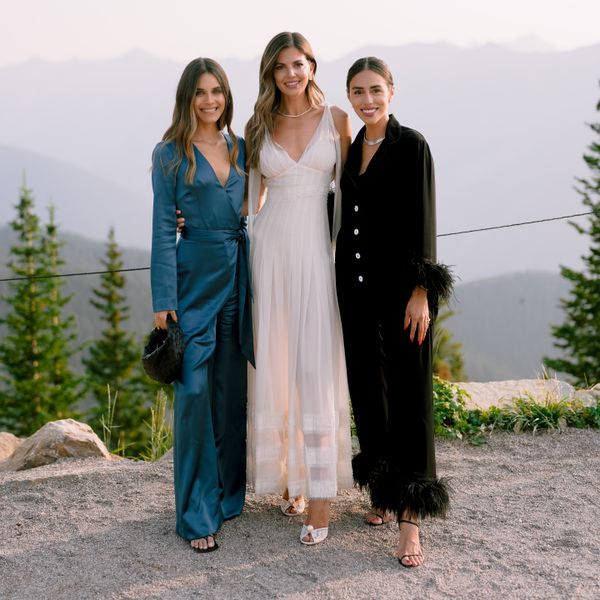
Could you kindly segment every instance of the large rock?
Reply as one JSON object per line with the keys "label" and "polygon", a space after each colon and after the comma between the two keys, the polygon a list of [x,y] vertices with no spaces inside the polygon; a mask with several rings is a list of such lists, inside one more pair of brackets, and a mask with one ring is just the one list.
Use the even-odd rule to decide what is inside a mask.
{"label": "large rock", "polygon": [[81,458],[96,457],[108,459],[114,458],[99,438],[88,425],[71,419],[66,419],[47,423],[31,436],[20,443],[9,458],[0,462],[0,471],[23,470],[53,463],[60,458],[71,457]]}
{"label": "large rock", "polygon": [[7,458],[11,456],[22,440],[10,433],[6,432],[0,432],[0,462]]}
{"label": "large rock", "polygon": [[513,405],[515,398],[529,398],[537,402],[555,401],[564,399],[571,400],[579,400],[588,405],[594,405],[600,393],[597,387],[589,390],[576,390],[571,384],[555,379],[533,379],[531,380],[515,380],[484,382],[459,382],[455,384],[470,394],[470,400],[466,402],[469,408],[480,408],[487,409],[493,405],[499,407]]}

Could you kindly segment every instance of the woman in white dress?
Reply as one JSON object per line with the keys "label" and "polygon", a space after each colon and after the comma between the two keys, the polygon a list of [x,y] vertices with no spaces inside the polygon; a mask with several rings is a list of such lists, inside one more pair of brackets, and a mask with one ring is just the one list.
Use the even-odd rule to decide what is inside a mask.
{"label": "woman in white dress", "polygon": [[[312,545],[323,541],[328,534],[329,502],[340,488],[352,487],[349,403],[341,327],[334,280],[333,248],[340,221],[339,179],[351,137],[348,116],[339,108],[327,105],[314,79],[317,65],[308,41],[298,33],[283,32],[275,36],[266,47],[261,60],[259,92],[253,115],[246,126],[247,168],[249,172],[249,219],[256,367],[249,370],[248,476],[258,494],[278,493],[288,500],[281,507],[288,514],[300,514],[304,509],[304,497],[309,497],[308,514],[300,535],[301,543]],[[327,197],[332,179],[337,181],[331,232],[328,224]]]}

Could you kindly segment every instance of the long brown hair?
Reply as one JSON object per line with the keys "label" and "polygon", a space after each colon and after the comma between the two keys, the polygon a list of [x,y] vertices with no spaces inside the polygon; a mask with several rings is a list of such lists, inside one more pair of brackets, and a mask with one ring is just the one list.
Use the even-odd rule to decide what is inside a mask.
{"label": "long brown hair", "polygon": [[188,184],[192,184],[196,171],[196,162],[192,139],[196,131],[198,123],[193,104],[200,75],[207,73],[211,74],[217,79],[225,97],[225,105],[223,113],[217,122],[217,127],[221,132],[225,127],[233,143],[229,155],[230,162],[237,172],[241,174],[237,161],[239,150],[239,143],[231,128],[231,124],[233,116],[233,99],[229,83],[224,70],[217,62],[209,58],[198,58],[193,60],[185,67],[178,84],[172,122],[162,137],[164,142],[175,141],[176,153],[173,163],[169,167],[177,171],[185,155],[188,163],[185,174],[185,180]]}
{"label": "long brown hair", "polygon": [[259,91],[253,114],[246,125],[245,134],[248,167],[258,167],[260,150],[266,134],[274,131],[274,111],[279,107],[281,100],[281,93],[275,84],[274,75],[274,69],[280,52],[287,48],[294,48],[303,53],[313,68],[313,77],[309,80],[305,93],[310,106],[315,107],[322,105],[324,101],[324,94],[314,80],[317,68],[317,63],[310,45],[306,38],[298,32],[282,32],[273,37],[267,45],[262,55],[259,74]]}
{"label": "long brown hair", "polygon": [[383,77],[390,89],[394,87],[393,77],[387,64],[382,60],[373,56],[361,58],[355,61],[350,68],[347,74],[346,83],[346,90],[349,91],[350,83],[353,78],[359,73],[366,70],[369,70]]}

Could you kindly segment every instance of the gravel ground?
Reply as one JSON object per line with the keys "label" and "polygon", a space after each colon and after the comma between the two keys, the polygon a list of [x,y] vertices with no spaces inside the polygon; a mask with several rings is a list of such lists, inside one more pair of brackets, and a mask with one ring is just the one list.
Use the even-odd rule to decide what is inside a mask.
{"label": "gravel ground", "polygon": [[569,430],[551,434],[494,434],[485,445],[476,447],[463,442],[437,440],[439,474],[450,477],[454,492],[450,518],[425,522],[421,528],[426,564],[417,570],[401,568],[393,555],[397,530],[395,524],[374,528],[361,523],[368,499],[357,489],[340,494],[333,506],[329,538],[320,546],[304,547],[299,542],[300,517],[286,518],[277,510],[275,497],[258,497],[250,493],[242,516],[224,524],[219,536],[220,550],[206,555],[195,554],[174,532],[174,504],[172,492],[172,466],[168,460],[153,464],[95,459],[69,460],[27,471],[0,474],[0,599],[222,598],[226,600],[280,598],[292,599],[473,598],[600,598],[600,431]]}

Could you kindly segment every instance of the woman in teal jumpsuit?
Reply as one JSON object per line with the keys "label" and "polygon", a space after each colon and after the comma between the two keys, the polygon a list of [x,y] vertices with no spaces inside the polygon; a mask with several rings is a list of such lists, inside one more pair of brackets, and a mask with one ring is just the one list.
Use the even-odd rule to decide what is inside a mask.
{"label": "woman in teal jumpsuit", "polygon": [[[217,63],[209,59],[196,59],[185,68],[178,86],[172,124],[153,152],[152,181],[154,191],[151,284],[156,327],[165,328],[167,314],[178,320],[184,334],[185,346],[181,376],[175,384],[174,445],[174,478],[176,509],[176,530],[197,552],[208,552],[218,548],[215,536],[223,521],[241,514],[245,495],[247,360],[253,363],[253,349],[248,264],[248,244],[245,226],[241,216],[245,184],[244,166],[245,152],[243,140],[233,135],[230,127],[233,110],[232,98],[225,73]],[[186,225],[177,244],[176,239],[176,209],[186,214]]]}

